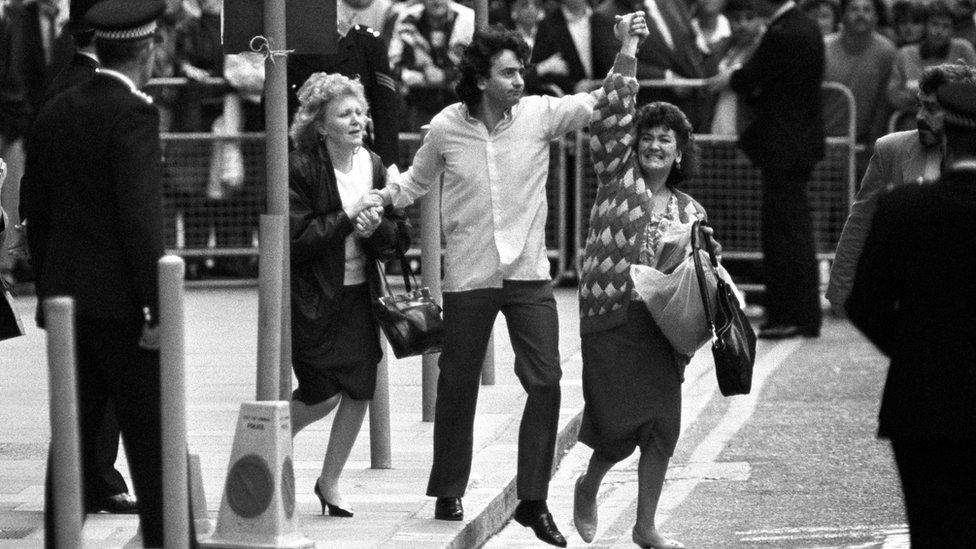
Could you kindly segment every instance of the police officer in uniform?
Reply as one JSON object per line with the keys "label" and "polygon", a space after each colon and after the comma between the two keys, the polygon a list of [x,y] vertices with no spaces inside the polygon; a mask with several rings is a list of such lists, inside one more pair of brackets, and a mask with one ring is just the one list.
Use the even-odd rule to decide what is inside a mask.
{"label": "police officer in uniform", "polygon": [[[162,510],[157,263],[164,252],[161,188],[161,158],[158,111],[139,89],[148,81],[152,68],[156,21],[165,8],[164,0],[104,0],[87,11],[85,19],[95,30],[95,47],[101,66],[91,80],[54,97],[43,108],[29,136],[21,206],[23,216],[30,220],[28,240],[34,262],[38,303],[51,296],[66,295],[74,298],[77,354],[77,372],[83,469],[96,467],[99,427],[109,400],[114,403],[138,500],[143,542],[146,547],[162,547]],[[56,545],[52,502],[57,498],[49,478],[46,489],[45,522],[47,546]]]}
{"label": "police officer in uniform", "polygon": [[386,48],[379,32],[364,26],[357,25],[350,28],[343,35],[341,28],[336,53],[327,55],[317,54],[293,54],[289,56],[287,72],[289,113],[290,120],[298,106],[297,91],[310,75],[316,72],[338,73],[353,78],[358,77],[364,86],[369,106],[373,129],[369,147],[380,156],[387,167],[398,162],[398,99],[395,82],[391,74]]}

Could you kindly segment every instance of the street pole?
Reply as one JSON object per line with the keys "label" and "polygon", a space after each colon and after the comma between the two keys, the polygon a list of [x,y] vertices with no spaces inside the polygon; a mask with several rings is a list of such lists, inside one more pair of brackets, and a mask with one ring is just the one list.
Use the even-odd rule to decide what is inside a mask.
{"label": "street pole", "polygon": [[[486,386],[495,385],[494,339],[493,331],[487,345],[482,367],[481,378],[481,384]],[[474,4],[475,14],[475,27],[480,30],[488,27],[488,0],[475,0]]]}
{"label": "street pole", "polygon": [[[287,227],[288,205],[287,56],[277,53],[286,46],[286,2],[282,0],[264,0],[265,35],[268,41],[268,52],[265,62],[265,85],[264,89],[266,130],[265,141],[267,164],[267,211],[270,216],[280,217],[277,222]],[[280,282],[262,279],[260,292],[280,291],[280,325],[268,327],[281,332],[277,335],[280,353],[269,352],[265,356],[273,357],[277,353],[277,363],[258,364],[258,368],[266,368],[278,375],[280,380],[277,395],[258,395],[259,399],[289,400],[291,391],[290,283],[289,258],[289,241],[286,230],[283,238],[263,238],[262,246],[277,247],[281,252],[270,251],[267,257],[279,257],[282,265]],[[272,276],[274,269],[261,270]]]}

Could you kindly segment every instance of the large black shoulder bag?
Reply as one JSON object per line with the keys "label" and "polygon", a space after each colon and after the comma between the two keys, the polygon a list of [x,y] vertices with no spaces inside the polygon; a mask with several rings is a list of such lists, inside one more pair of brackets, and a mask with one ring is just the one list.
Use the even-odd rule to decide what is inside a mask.
{"label": "large black shoulder bag", "polygon": [[719,274],[717,270],[718,262],[710,239],[702,237],[698,223],[692,230],[693,247],[696,247],[694,240],[700,240],[708,253],[712,270],[717,281],[717,291],[715,295],[717,305],[714,319],[712,316],[704,271],[700,254],[693,254],[698,281],[708,324],[714,335],[712,351],[719,388],[724,397],[750,393],[752,376],[756,352],[756,335],[730,286]]}
{"label": "large black shoulder bag", "polygon": [[401,250],[399,257],[406,293],[396,295],[391,292],[384,269],[382,278],[384,295],[374,302],[374,315],[391,346],[396,359],[441,351],[443,325],[442,310],[430,294],[429,288],[418,286],[405,256]]}

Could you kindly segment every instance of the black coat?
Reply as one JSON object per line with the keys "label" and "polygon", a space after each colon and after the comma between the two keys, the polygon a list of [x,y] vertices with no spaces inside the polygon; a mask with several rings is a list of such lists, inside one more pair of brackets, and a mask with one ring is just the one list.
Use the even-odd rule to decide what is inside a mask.
{"label": "black coat", "polygon": [[[586,78],[585,70],[569,30],[562,10],[558,6],[549,10],[545,18],[539,23],[531,58],[534,65],[560,52],[568,67],[568,75],[539,75],[531,65],[526,73],[526,88],[531,92],[544,91],[542,84],[554,84],[561,89],[564,94],[574,93],[576,84]],[[614,19],[606,14],[593,13],[589,21],[592,74],[591,79],[600,80],[606,76],[613,64],[615,52],[620,48],[613,34]]]}
{"label": "black coat", "polygon": [[289,112],[289,122],[298,106],[297,92],[311,74],[318,72],[338,73],[350,77],[359,77],[364,87],[369,106],[369,114],[373,124],[372,140],[369,147],[380,156],[386,166],[398,163],[399,144],[398,135],[400,125],[396,87],[391,74],[386,46],[376,31],[357,25],[338,41],[337,52],[330,55],[308,54],[294,54],[289,56],[287,72]]}
{"label": "black coat", "polygon": [[95,75],[95,69],[99,67],[99,63],[93,58],[87,55],[81,53],[75,52],[70,62],[59,71],[52,79],[47,88],[45,96],[45,102],[49,100],[58,94],[76,85],[89,81]]}
{"label": "black coat", "polygon": [[810,168],[824,157],[824,125],[822,111],[822,84],[825,61],[823,39],[815,23],[798,8],[793,7],[771,23],[752,57],[732,75],[730,85],[753,110],[756,117],[740,137],[739,146],[756,166],[786,169]]}
{"label": "black coat", "polygon": [[923,438],[936,436],[976,439],[976,286],[973,282],[976,271],[976,241],[971,237],[976,231],[976,169],[946,171],[939,183],[925,186],[909,185],[898,187],[880,198],[859,264],[846,308],[850,319],[891,361],[880,410],[880,436],[895,438]]}
{"label": "black coat", "polygon": [[[291,291],[293,352],[300,357],[304,354],[316,355],[316,349],[331,347],[335,331],[332,327],[341,297],[345,271],[345,240],[354,230],[353,223],[343,210],[333,167],[324,143],[315,147],[292,151],[289,158]],[[370,237],[361,241],[368,258],[365,272],[372,300],[381,296],[380,273],[375,260],[386,262],[410,247],[409,226],[402,210],[387,207],[380,225]],[[373,188],[380,189],[386,185],[386,172],[378,155],[370,152],[373,165]]]}
{"label": "black coat", "polygon": [[28,239],[37,283],[36,290],[39,300],[55,295],[74,296],[76,315],[142,322],[144,307],[149,307],[153,319],[157,319],[157,262],[164,252],[159,127],[159,115],[155,107],[117,78],[97,73],[91,80],[55,97],[44,106],[27,141],[27,161],[21,187],[21,217],[29,220]]}

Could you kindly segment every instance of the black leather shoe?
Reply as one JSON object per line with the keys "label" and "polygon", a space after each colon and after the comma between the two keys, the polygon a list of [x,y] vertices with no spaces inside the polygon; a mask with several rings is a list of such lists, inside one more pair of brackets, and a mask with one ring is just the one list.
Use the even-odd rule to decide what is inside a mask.
{"label": "black leather shoe", "polygon": [[454,521],[463,521],[463,508],[461,498],[457,497],[438,497],[435,504],[435,509],[434,518],[439,520]]}
{"label": "black leather shoe", "polygon": [[559,547],[567,547],[567,542],[558,529],[544,501],[536,502],[523,501],[516,507],[513,518],[521,525],[532,529],[537,538],[549,544]]}
{"label": "black leather shoe", "polygon": [[86,511],[89,513],[99,513],[103,512],[113,514],[138,514],[138,505],[136,499],[128,493],[121,493],[103,498],[88,505]]}
{"label": "black leather shoe", "polygon": [[819,337],[820,333],[819,328],[811,328],[792,325],[777,324],[761,327],[757,337],[761,339],[784,339],[802,336],[803,337],[814,338]]}

